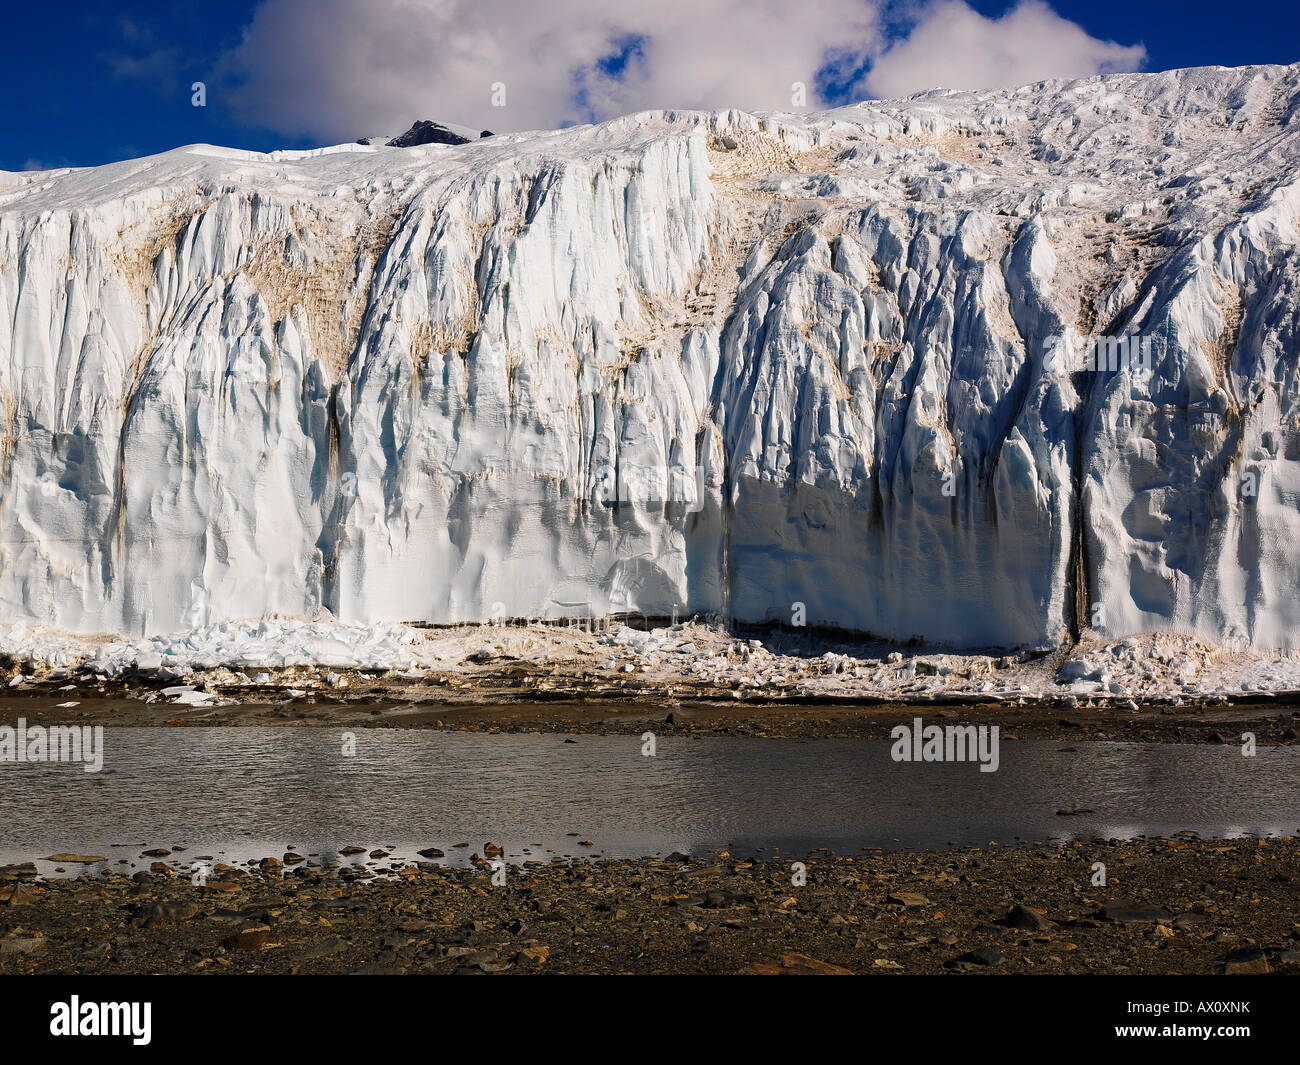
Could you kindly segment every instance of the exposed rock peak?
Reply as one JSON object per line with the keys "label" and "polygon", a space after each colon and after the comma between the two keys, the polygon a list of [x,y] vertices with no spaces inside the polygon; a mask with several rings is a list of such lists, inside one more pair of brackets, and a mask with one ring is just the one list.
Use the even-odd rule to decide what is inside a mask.
{"label": "exposed rock peak", "polygon": [[[445,125],[427,120],[418,120],[404,133],[387,141],[389,147],[410,147],[427,144],[438,144],[457,145],[467,143],[473,138],[458,132]],[[480,138],[490,137],[493,133],[485,130],[480,133]]]}

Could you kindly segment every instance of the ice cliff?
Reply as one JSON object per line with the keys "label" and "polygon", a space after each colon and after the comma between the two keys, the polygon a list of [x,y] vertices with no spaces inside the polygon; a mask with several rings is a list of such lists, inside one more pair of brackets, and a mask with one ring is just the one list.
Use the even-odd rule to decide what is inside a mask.
{"label": "ice cliff", "polygon": [[[649,112],[594,126],[406,148],[365,145],[267,155],[200,145],[92,169],[0,174],[0,618],[77,631],[140,634],[272,614],[373,622],[714,611],[746,621],[794,621],[965,646],[1057,643],[1090,629],[1107,636],[1162,629],[1266,648],[1300,645],[1300,65],[1107,76],[972,93],[939,92],[809,114]],[[1145,360],[1091,360],[1098,339],[1126,337]]]}

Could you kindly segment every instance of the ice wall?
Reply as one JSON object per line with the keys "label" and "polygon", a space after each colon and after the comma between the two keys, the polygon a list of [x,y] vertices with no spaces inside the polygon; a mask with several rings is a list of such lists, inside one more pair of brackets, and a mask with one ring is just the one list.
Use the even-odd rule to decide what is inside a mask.
{"label": "ice wall", "polygon": [[[938,93],[802,116],[655,111],[592,127],[404,149],[356,145],[267,155],[201,146],[95,169],[0,175],[0,616],[82,632],[153,633],[230,618],[331,613],[346,621],[448,621],[615,612],[718,612],[748,621],[782,620],[968,645],[1054,644],[1090,627],[1108,635],[1163,628],[1263,646],[1300,646],[1300,251],[1300,66],[1117,75],[1003,91]],[[1096,337],[1133,337],[1144,364],[1088,368]]]}

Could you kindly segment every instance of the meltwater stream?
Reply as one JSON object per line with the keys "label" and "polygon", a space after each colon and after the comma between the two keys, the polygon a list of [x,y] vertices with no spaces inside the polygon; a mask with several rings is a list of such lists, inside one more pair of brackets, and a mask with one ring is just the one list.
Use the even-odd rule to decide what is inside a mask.
{"label": "meltwater stream", "polygon": [[[727,848],[737,853],[773,852],[801,856],[820,846],[844,853],[866,847],[917,849],[1026,840],[1171,835],[1188,829],[1206,836],[1293,835],[1300,826],[1300,748],[1263,748],[1248,758],[1235,746],[1027,741],[1004,741],[998,772],[982,773],[974,763],[895,763],[887,741],[660,737],[655,757],[642,756],[639,736],[494,735],[375,729],[357,731],[355,756],[342,755],[343,732],[330,728],[113,728],[106,731],[104,771],[86,774],[80,765],[0,763],[0,862],[25,861],[64,851],[104,856],[107,868],[127,870],[150,863],[142,849],[183,845],[174,862],[201,855],[232,862],[283,854],[286,846],[333,861],[343,846],[381,847],[402,861],[433,845],[460,862],[492,840],[513,860],[544,860],[557,855],[629,857]],[[1057,810],[1091,810],[1064,817]]]}

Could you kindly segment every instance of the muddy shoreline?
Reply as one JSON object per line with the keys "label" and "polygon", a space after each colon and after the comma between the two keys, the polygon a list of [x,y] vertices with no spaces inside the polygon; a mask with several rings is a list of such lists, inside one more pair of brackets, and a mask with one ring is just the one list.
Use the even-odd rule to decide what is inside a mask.
{"label": "muddy shoreline", "polygon": [[1092,636],[1066,648],[959,652],[816,632],[731,627],[695,620],[642,629],[603,621],[585,628],[551,624],[356,628],[325,621],[242,622],[131,642],[105,637],[76,637],[20,628],[0,638],[0,723],[26,720],[134,725],[232,725],[299,724],[354,728],[371,725],[452,730],[615,733],[643,731],[795,737],[878,737],[917,715],[1001,727],[1009,737],[1237,743],[1247,730],[1263,745],[1296,743],[1300,729],[1300,654],[1235,651],[1180,634],[1144,634],[1106,642]]}
{"label": "muddy shoreline", "polygon": [[483,676],[470,688],[453,689],[437,683],[353,678],[345,692],[276,686],[224,685],[213,679],[199,679],[195,688],[213,697],[211,705],[177,705],[158,699],[159,684],[83,684],[33,685],[0,698],[0,724],[89,724],[138,727],[307,726],[330,728],[424,728],[451,731],[612,734],[719,735],[795,738],[888,738],[891,727],[920,717],[927,722],[998,725],[1004,738],[1235,744],[1249,731],[1260,746],[1300,743],[1300,702],[1289,693],[1271,697],[1253,693],[1236,700],[1143,703],[1136,710],[1110,703],[1073,707],[1041,700],[899,699],[860,698],[824,699],[721,698],[711,690],[590,689],[577,685],[541,688],[534,685],[502,685],[500,677]]}
{"label": "muddy shoreline", "polygon": [[[839,855],[817,852],[806,858],[806,885],[793,884],[792,857],[714,855],[649,859],[536,863],[508,868],[502,885],[482,858],[470,867],[444,868],[433,861],[393,868],[377,858],[372,870],[390,877],[318,868],[274,855],[248,868],[217,867],[202,887],[158,864],[155,872],[42,882],[24,865],[0,868],[0,973],[755,973],[1300,973],[1300,840],[1215,840],[1187,838]],[[1106,865],[1107,887],[1094,885],[1096,862]]]}

